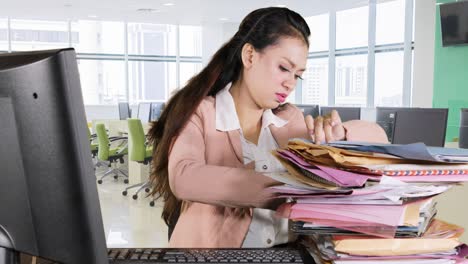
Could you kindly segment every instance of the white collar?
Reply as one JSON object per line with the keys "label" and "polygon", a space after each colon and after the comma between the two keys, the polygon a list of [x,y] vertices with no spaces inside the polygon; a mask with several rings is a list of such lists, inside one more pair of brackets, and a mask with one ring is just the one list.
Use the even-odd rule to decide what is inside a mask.
{"label": "white collar", "polygon": [[[216,106],[215,110],[216,118],[216,128],[217,130],[226,132],[227,131],[237,130],[241,128],[235,107],[234,101],[229,91],[231,87],[231,82],[223,89],[216,94]],[[271,123],[277,127],[281,127],[287,124],[289,122],[277,116],[273,113],[271,109],[268,109],[263,112],[262,119],[262,129],[268,127]]]}

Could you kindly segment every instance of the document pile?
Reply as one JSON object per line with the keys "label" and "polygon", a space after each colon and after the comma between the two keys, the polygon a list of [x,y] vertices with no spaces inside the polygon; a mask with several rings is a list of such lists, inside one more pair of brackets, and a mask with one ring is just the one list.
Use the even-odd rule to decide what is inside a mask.
{"label": "document pile", "polygon": [[282,205],[277,211],[279,215],[293,220],[292,230],[298,234],[304,235],[311,245],[310,249],[318,263],[457,263],[468,263],[468,247],[458,241],[464,230],[460,227],[435,219],[437,211],[433,197],[446,191],[456,185],[468,180],[468,151],[453,152],[440,148],[427,148],[423,143],[404,145],[376,145],[352,142],[341,142],[325,145],[316,145],[304,140],[295,139],[290,141],[286,148],[277,150],[273,153],[288,171],[284,173],[270,173],[269,176],[286,184],[270,188],[281,197],[292,199],[294,202]]}

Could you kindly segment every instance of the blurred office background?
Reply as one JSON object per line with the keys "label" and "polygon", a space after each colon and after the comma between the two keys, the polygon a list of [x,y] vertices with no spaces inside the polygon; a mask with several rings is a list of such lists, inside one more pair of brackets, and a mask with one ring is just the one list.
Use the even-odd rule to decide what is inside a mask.
{"label": "blurred office background", "polygon": [[[307,70],[288,101],[294,104],[360,108],[360,119],[376,121],[376,107],[448,108],[445,140],[449,145],[459,137],[460,109],[468,107],[468,70],[468,46],[442,46],[439,5],[453,0],[258,0],[254,1],[200,0],[113,1],[65,0],[61,1],[47,0],[41,1],[17,0],[3,2],[0,11],[0,52],[51,49],[70,47],[76,48],[87,121],[91,124],[103,119],[110,133],[114,133],[108,120],[120,119],[118,103],[127,102],[131,111],[128,117],[138,117],[138,106],[147,103],[162,103],[167,101],[175,90],[181,87],[208,62],[215,51],[235,33],[242,18],[256,8],[271,6],[283,6],[293,9],[305,17],[311,29],[310,45]],[[99,185],[99,189],[108,245],[132,247],[145,246],[152,247],[165,246],[167,229],[160,218],[161,203],[152,208],[141,196],[137,201],[120,194],[124,183],[110,180]],[[447,219],[459,224],[468,222],[468,215],[460,215],[454,202],[465,192],[461,189],[450,197],[441,197],[440,211]],[[147,175],[148,169],[137,173]]]}
{"label": "blurred office background", "polygon": [[139,102],[152,101],[166,101],[175,89],[184,85],[189,78],[201,70],[213,54],[236,30],[241,19],[252,9],[267,6],[286,6],[298,12],[306,18],[312,31],[307,71],[304,75],[304,80],[289,99],[293,103],[364,107],[371,108],[378,106],[401,106],[430,107],[443,104],[431,96],[451,88],[432,80],[444,67],[434,67],[434,59],[443,54],[442,50],[437,49],[436,2],[431,0],[390,0],[280,1],[276,0],[254,1],[183,1],[179,0],[153,1],[44,1],[36,2],[24,0],[4,2],[0,11],[0,48],[2,52],[70,47],[74,47],[78,54],[83,93],[88,119],[117,118],[116,104],[126,100],[134,109]]}

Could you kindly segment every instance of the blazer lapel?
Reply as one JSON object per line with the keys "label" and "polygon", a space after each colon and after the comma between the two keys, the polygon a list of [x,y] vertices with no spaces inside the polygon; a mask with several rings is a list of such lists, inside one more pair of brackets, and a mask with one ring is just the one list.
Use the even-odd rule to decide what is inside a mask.
{"label": "blazer lapel", "polygon": [[235,153],[237,158],[241,164],[244,164],[243,156],[242,147],[241,143],[239,130],[232,130],[227,132],[230,144],[233,149]]}

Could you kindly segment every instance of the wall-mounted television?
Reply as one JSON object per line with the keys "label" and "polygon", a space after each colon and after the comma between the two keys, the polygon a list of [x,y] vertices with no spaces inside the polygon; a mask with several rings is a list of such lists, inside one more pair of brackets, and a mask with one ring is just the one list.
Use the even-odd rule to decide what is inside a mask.
{"label": "wall-mounted television", "polygon": [[441,23],[442,43],[443,46],[462,45],[468,44],[468,1],[457,1],[459,2],[448,3],[440,5],[440,19]]}

